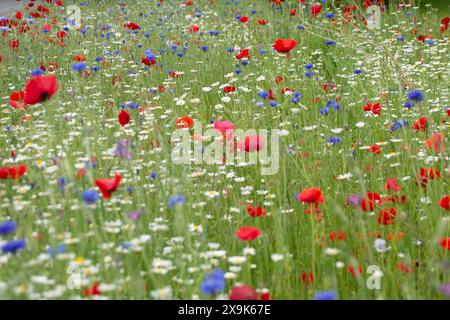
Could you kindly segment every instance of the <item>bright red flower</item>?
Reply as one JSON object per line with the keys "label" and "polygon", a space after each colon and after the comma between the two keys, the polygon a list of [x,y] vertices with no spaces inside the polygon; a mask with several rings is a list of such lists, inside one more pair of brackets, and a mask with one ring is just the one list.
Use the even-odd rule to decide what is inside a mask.
{"label": "bright red flower", "polygon": [[82,62],[86,61],[86,58],[82,56],[78,55],[76,56],[75,57],[74,55],[73,60],[78,62]]}
{"label": "bright red flower", "polygon": [[129,123],[130,120],[130,116],[128,112],[124,109],[122,109],[118,116],[118,120],[121,125],[124,126]]}
{"label": "bright red flower", "polygon": [[186,128],[190,128],[193,126],[193,122],[194,123],[192,118],[188,116],[184,116],[182,117],[177,119],[176,122],[176,127],[177,129]]}
{"label": "bright red flower", "polygon": [[11,107],[16,108],[25,108],[26,106],[26,105],[23,101],[25,95],[26,94],[22,91],[18,92],[14,92],[10,95],[10,99],[9,103]]}
{"label": "bright red flower", "polygon": [[249,206],[246,207],[248,214],[252,217],[265,217],[267,213],[263,208],[259,207],[254,207],[249,205]]}
{"label": "bright red flower", "polygon": [[3,180],[8,178],[9,176],[9,172],[7,167],[0,167],[0,179],[2,179]]}
{"label": "bright red flower", "polygon": [[418,119],[413,126],[413,129],[417,130],[415,131],[420,131],[425,132],[427,127],[428,119],[425,117],[421,117],[423,118]]}
{"label": "bright red flower", "polygon": [[439,200],[438,202],[439,206],[440,206],[444,209],[449,211],[450,209],[450,195],[446,195],[446,196]]}
{"label": "bright red flower", "polygon": [[259,19],[258,22],[259,25],[266,25],[266,20],[262,19]]}
{"label": "bright red flower", "polygon": [[233,287],[229,297],[229,300],[256,300],[257,296],[256,290],[253,288],[247,285],[239,285]]}
{"label": "bright red flower", "polygon": [[112,178],[99,179],[95,180],[95,184],[100,190],[104,198],[110,198],[112,193],[118,189],[120,182],[122,178],[120,174],[116,174],[115,178],[111,179]]}
{"label": "bright red flower", "polygon": [[426,188],[428,184],[428,180],[440,179],[440,173],[438,169],[432,168],[420,168],[419,175],[416,179],[416,184],[420,184],[422,187]]}
{"label": "bright red flower", "polygon": [[356,267],[352,265],[351,264],[348,268],[348,272],[352,274],[355,278],[356,277],[363,273],[363,269],[360,265]]}
{"label": "bright red flower", "polygon": [[322,10],[322,5],[313,5],[311,8],[311,16],[313,17],[317,17]]}
{"label": "bright red flower", "polygon": [[432,150],[437,153],[443,152],[446,150],[445,145],[445,137],[443,133],[441,132],[437,132],[439,133],[433,133],[432,136],[425,141],[425,147]]}
{"label": "bright red flower", "polygon": [[330,232],[330,239],[333,241],[340,240],[344,240],[347,236],[348,235],[344,232],[340,231],[334,231]]}
{"label": "bright red flower", "polygon": [[381,109],[381,104],[379,103],[371,104],[373,103],[367,103],[365,107],[364,108],[363,107],[364,111],[368,112],[372,111],[371,112],[376,115],[380,115]]}
{"label": "bright red flower", "polygon": [[249,21],[249,17],[247,16],[243,16],[239,18],[240,22],[245,23],[247,23]]}
{"label": "bright red flower", "polygon": [[439,245],[443,248],[447,250],[450,250],[450,238],[448,237],[446,238],[444,238],[439,241]]}
{"label": "bright red flower", "polygon": [[378,217],[378,224],[386,225],[391,224],[395,224],[395,221],[394,221],[396,214],[396,209],[394,208],[387,208],[381,210]]}
{"label": "bright red flower", "polygon": [[223,90],[225,93],[229,93],[237,91],[235,90],[237,89],[233,86],[225,86]]}
{"label": "bright red flower", "polygon": [[314,283],[315,280],[313,272],[302,272],[300,276],[300,280],[304,283],[308,285]]}
{"label": "bright red flower", "polygon": [[236,56],[236,59],[241,60],[239,59],[246,58],[250,58],[249,51],[249,49],[245,49],[241,50]]}
{"label": "bright red flower", "polygon": [[292,39],[277,39],[272,47],[278,52],[283,53],[288,53],[293,49],[295,48],[298,43],[296,40]]}
{"label": "bright red flower", "polygon": [[243,226],[238,229],[235,234],[241,240],[246,241],[250,241],[255,239],[261,236],[262,232],[256,227],[247,226]]}
{"label": "bright red flower", "polygon": [[156,64],[156,60],[155,59],[151,59],[146,57],[143,57],[141,60],[142,63],[149,66]]}
{"label": "bright red flower", "polygon": [[369,151],[373,154],[375,154],[379,155],[381,153],[380,150],[380,146],[376,145],[372,145],[374,146],[371,146]]}
{"label": "bright red flower", "polygon": [[305,203],[311,204],[312,203],[317,204],[322,203],[326,200],[325,199],[320,188],[310,188],[309,189],[305,189],[300,192],[297,196],[297,200],[302,202]]}
{"label": "bright red flower", "polygon": [[200,29],[198,26],[194,25],[192,26],[190,26],[188,30],[190,31],[188,32],[194,33],[199,31]]}
{"label": "bright red flower", "polygon": [[51,75],[49,76],[36,76],[28,81],[25,88],[24,103],[32,105],[43,102],[47,100],[51,97],[57,92],[59,88],[59,84],[55,75]]}
{"label": "bright red flower", "polygon": [[100,284],[98,283],[94,283],[91,288],[84,288],[83,291],[83,295],[87,297],[95,295],[99,295],[101,294],[100,289]]}
{"label": "bright red flower", "polygon": [[399,191],[400,190],[400,186],[398,184],[397,180],[393,178],[388,178],[386,183],[384,189],[387,190]]}
{"label": "bright red flower", "polygon": [[27,167],[24,165],[16,165],[8,168],[8,173],[11,178],[16,180],[20,177],[24,175],[27,171]]}
{"label": "bright red flower", "polygon": [[296,10],[295,9],[291,9],[290,12],[290,16],[295,16],[296,14]]}
{"label": "bright red flower", "polygon": [[373,211],[376,205],[381,204],[381,195],[375,192],[368,192],[365,198],[363,198],[360,205],[362,210],[365,211]]}
{"label": "bright red flower", "polygon": [[128,22],[123,26],[131,30],[138,30],[142,28],[137,24],[133,22]]}
{"label": "bright red flower", "polygon": [[251,134],[253,135],[248,135],[242,140],[237,143],[237,148],[240,150],[245,150],[245,152],[252,152],[261,150],[263,148],[265,143],[263,137],[257,134]]}

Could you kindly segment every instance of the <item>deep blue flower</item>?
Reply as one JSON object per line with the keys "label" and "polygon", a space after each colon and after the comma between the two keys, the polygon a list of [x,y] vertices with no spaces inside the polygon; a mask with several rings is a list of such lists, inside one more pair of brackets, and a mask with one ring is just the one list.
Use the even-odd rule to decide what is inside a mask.
{"label": "deep blue flower", "polygon": [[408,121],[406,120],[395,120],[393,124],[390,128],[389,130],[392,132],[402,128],[408,125]]}
{"label": "deep blue flower", "polygon": [[315,297],[314,295],[314,300],[335,300],[337,296],[336,292],[333,290],[329,290],[327,291],[323,291],[316,293]]}
{"label": "deep blue flower", "polygon": [[258,93],[259,98],[264,99],[265,99],[269,96],[268,92],[264,91],[262,91]]}
{"label": "deep blue flower", "polygon": [[316,74],[313,72],[307,71],[306,73],[305,71],[305,76],[309,79],[310,79]]}
{"label": "deep blue flower", "polygon": [[335,14],[331,12],[329,12],[325,14],[325,17],[329,19],[331,19],[335,17]]}
{"label": "deep blue flower", "polygon": [[420,102],[424,100],[425,98],[425,96],[421,91],[417,90],[411,90],[407,95],[408,99],[415,102]]}
{"label": "deep blue flower", "polygon": [[87,190],[82,193],[82,200],[88,204],[94,204],[98,201],[99,197],[99,193],[97,191],[91,190]]}
{"label": "deep blue flower", "polygon": [[150,179],[155,180],[157,176],[158,175],[154,172],[150,174],[149,177]]}
{"label": "deep blue flower", "polygon": [[72,70],[74,71],[78,71],[80,72],[85,70],[87,65],[86,64],[85,62],[79,62],[81,63],[76,63],[72,64]]}
{"label": "deep blue flower", "polygon": [[200,49],[205,52],[209,51],[208,50],[208,46],[204,45],[200,46]]}
{"label": "deep blue flower", "polygon": [[269,105],[272,107],[277,107],[278,105],[278,103],[276,101],[272,100],[270,102],[269,100]]}
{"label": "deep blue flower", "polygon": [[313,64],[306,64],[305,66],[306,70],[307,68],[308,70],[313,68]]}
{"label": "deep blue flower", "polygon": [[341,138],[339,137],[331,137],[327,139],[327,142],[330,144],[335,145],[341,142]]}
{"label": "deep blue flower", "polygon": [[329,107],[325,107],[319,110],[319,111],[321,115],[328,115],[329,111]]}
{"label": "deep blue flower", "polygon": [[31,75],[34,76],[39,76],[44,74],[44,71],[43,70],[38,68],[39,69],[34,69],[31,71]]}
{"label": "deep blue flower", "polygon": [[55,247],[49,247],[47,250],[47,252],[53,259],[56,255],[61,254],[66,252],[66,247],[63,245],[59,245]]}
{"label": "deep blue flower", "polygon": [[332,40],[326,40],[325,39],[324,44],[328,45],[332,45],[336,44],[336,41]]}
{"label": "deep blue flower", "polygon": [[202,283],[201,284],[201,290],[202,294],[207,295],[216,294],[225,290],[225,276],[223,272],[219,269],[215,269],[211,274],[207,273],[206,274],[204,279]]}
{"label": "deep blue flower", "polygon": [[179,203],[182,204],[185,202],[185,196],[181,195],[173,195],[175,196],[171,196],[169,200],[169,207],[172,208],[177,204]]}
{"label": "deep blue flower", "polygon": [[353,73],[358,75],[362,73],[362,70],[360,69],[355,69],[354,68]]}
{"label": "deep blue flower", "polygon": [[0,236],[3,235],[9,234],[15,232],[17,227],[16,223],[12,221],[7,221],[1,224],[0,225]]}
{"label": "deep blue flower", "polygon": [[414,107],[414,104],[410,101],[408,101],[404,103],[404,107],[408,108],[409,109]]}
{"label": "deep blue flower", "polygon": [[26,243],[24,239],[18,239],[20,240],[15,240],[5,243],[1,248],[3,253],[15,253],[19,250],[24,249],[26,245]]}

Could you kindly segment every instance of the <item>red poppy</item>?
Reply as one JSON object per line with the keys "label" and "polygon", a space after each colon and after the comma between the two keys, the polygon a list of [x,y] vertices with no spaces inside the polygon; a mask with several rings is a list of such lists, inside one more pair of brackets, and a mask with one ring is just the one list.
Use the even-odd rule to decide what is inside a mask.
{"label": "red poppy", "polygon": [[142,63],[149,66],[156,64],[156,60],[155,59],[151,59],[146,57],[143,57],[141,60]]}
{"label": "red poppy", "polygon": [[309,189],[305,189],[300,192],[297,196],[297,200],[302,202],[305,203],[311,204],[312,203],[317,204],[322,203],[326,200],[325,199],[320,188],[310,188]]}
{"label": "red poppy", "polygon": [[247,206],[246,209],[248,213],[251,217],[265,217],[267,213],[263,208],[259,207]]}
{"label": "red poppy", "polygon": [[428,119],[425,117],[421,117],[423,118],[418,119],[413,126],[413,129],[417,130],[415,131],[420,131],[425,132],[427,127]]}
{"label": "red poppy", "polygon": [[78,55],[76,56],[75,57],[74,55],[73,60],[78,62],[82,62],[86,61],[86,58],[82,56]]}
{"label": "red poppy", "polygon": [[22,12],[18,11],[17,13],[16,11],[15,17],[19,20],[21,20],[23,15],[22,16]]}
{"label": "red poppy", "polygon": [[347,236],[345,232],[339,231],[333,231],[331,232],[330,233],[330,239],[333,241],[340,240],[344,240]]}
{"label": "red poppy", "polygon": [[95,180],[95,184],[100,190],[104,198],[110,198],[112,193],[118,189],[120,182],[122,178],[120,174],[116,174],[115,178],[111,179],[112,178],[99,179]]}
{"label": "red poppy", "polygon": [[246,58],[250,58],[249,51],[249,49],[245,49],[241,50],[236,56],[236,59],[241,60],[239,59]]}
{"label": "red poppy", "polygon": [[443,152],[446,150],[445,145],[445,137],[443,133],[441,132],[437,132],[439,133],[433,133],[432,136],[425,141],[425,147],[432,150],[437,153]]}
{"label": "red poppy", "polygon": [[448,238],[444,238],[439,241],[439,245],[443,248],[447,250],[450,250],[450,238],[446,237]]}
{"label": "red poppy", "polygon": [[237,285],[232,288],[229,298],[229,300],[256,300],[257,296],[256,290],[253,288],[247,285]]}
{"label": "red poppy", "polygon": [[363,269],[360,265],[356,267],[352,265],[351,264],[348,268],[348,272],[352,274],[355,278],[356,277],[363,273]]}
{"label": "red poppy", "polygon": [[87,297],[95,295],[99,295],[101,294],[100,289],[100,285],[99,283],[95,283],[89,288],[84,288],[83,291],[83,295]]}
{"label": "red poppy", "polygon": [[368,112],[372,111],[371,112],[376,115],[380,115],[381,108],[381,104],[379,103],[371,104],[373,103],[367,103],[365,107],[364,108],[363,107],[364,111]]}
{"label": "red poppy", "polygon": [[266,25],[266,20],[262,19],[259,19],[258,22],[259,25]]}
{"label": "red poppy", "polygon": [[379,155],[380,153],[380,146],[376,145],[372,145],[374,146],[371,146],[369,150],[372,154],[376,154]]}
{"label": "red poppy", "polygon": [[419,175],[416,179],[416,184],[420,184],[422,187],[426,188],[428,184],[428,180],[440,179],[440,173],[438,169],[432,168],[420,168]]}
{"label": "red poppy", "polygon": [[272,47],[278,52],[283,53],[288,53],[293,49],[295,48],[298,43],[296,40],[292,39],[277,39]]}
{"label": "red poppy", "polygon": [[395,221],[394,221],[396,214],[396,209],[394,208],[385,208],[380,211],[378,218],[378,224],[382,225],[395,224]]}
{"label": "red poppy", "polygon": [[247,16],[243,16],[239,18],[240,22],[245,23],[247,23],[249,21],[249,17]]}
{"label": "red poppy", "polygon": [[439,206],[443,208],[444,209],[449,211],[450,209],[450,196],[448,195],[446,195],[446,196],[439,200],[438,202]]}
{"label": "red poppy", "polygon": [[376,205],[381,204],[381,195],[375,192],[368,192],[366,195],[366,197],[362,199],[360,206],[363,211],[373,211]]}
{"label": "red poppy", "polygon": [[193,125],[193,120],[191,117],[187,116],[183,116],[183,117],[177,119],[176,122],[176,127],[177,129],[186,128],[191,128]]}
{"label": "red poppy", "polygon": [[257,238],[262,234],[261,230],[256,227],[247,226],[243,226],[238,229],[235,234],[241,240],[245,241],[249,241],[253,240]]}
{"label": "red poppy", "polygon": [[315,5],[311,7],[311,16],[313,17],[317,17],[322,10],[322,5]]}
{"label": "red poppy", "polygon": [[223,90],[225,93],[229,93],[237,91],[235,90],[237,89],[233,86],[225,86]]}
{"label": "red poppy", "polygon": [[395,196],[391,195],[390,195],[388,196],[387,196],[382,199],[382,203],[385,204],[390,203],[403,204],[401,205],[406,204],[407,200],[406,196],[404,195],[400,197],[396,195]]}
{"label": "red poppy", "polygon": [[397,180],[393,178],[388,178],[386,183],[384,189],[387,190],[399,191],[400,190],[400,186],[398,184]]}
{"label": "red poppy", "polygon": [[313,272],[302,272],[300,276],[300,280],[304,283],[308,285],[314,283],[315,280]]}
{"label": "red poppy", "polygon": [[328,92],[328,89],[332,90],[335,89],[336,85],[335,87],[335,84],[331,83],[326,83],[322,85],[323,90],[326,92]]}
{"label": "red poppy", "polygon": [[128,22],[123,26],[131,30],[138,30],[142,28],[137,24],[133,22]]}
{"label": "red poppy", "polygon": [[404,273],[410,273],[414,271],[414,264],[407,266],[405,263],[401,262],[399,263],[397,263],[396,266],[397,269]]}
{"label": "red poppy", "polygon": [[58,91],[59,85],[56,76],[52,75],[48,76],[36,76],[28,81],[25,88],[24,103],[27,104],[33,105],[47,100],[51,97]]}
{"label": "red poppy", "polygon": [[248,135],[242,140],[237,143],[237,147],[239,150],[243,150],[246,152],[252,152],[261,150],[264,146],[265,143],[263,137],[257,134],[251,134],[253,135]]}
{"label": "red poppy", "polygon": [[0,167],[0,179],[2,179],[3,180],[8,178],[9,176],[9,172],[7,167]]}
{"label": "red poppy", "polygon": [[291,9],[290,12],[290,16],[295,16],[296,14],[296,10],[295,9]]}
{"label": "red poppy", "polygon": [[194,25],[192,26],[190,26],[188,30],[190,31],[188,32],[194,33],[199,31],[200,29],[198,26]]}
{"label": "red poppy", "polygon": [[18,40],[15,40],[13,39],[9,41],[9,47],[13,50],[11,51],[15,51],[15,49],[19,47],[20,44]]}
{"label": "red poppy", "polygon": [[16,108],[25,108],[26,106],[26,105],[23,101],[25,93],[22,91],[18,92],[14,92],[10,95],[10,99],[9,103],[11,107]]}
{"label": "red poppy", "polygon": [[8,168],[8,173],[11,178],[16,180],[20,177],[24,175],[27,171],[27,167],[24,165],[16,165]]}
{"label": "red poppy", "polygon": [[118,120],[121,125],[124,126],[129,123],[130,120],[130,116],[128,112],[124,109],[122,109],[118,116]]}
{"label": "red poppy", "polygon": [[285,79],[281,76],[277,76],[275,80],[277,84],[283,82],[284,80]]}

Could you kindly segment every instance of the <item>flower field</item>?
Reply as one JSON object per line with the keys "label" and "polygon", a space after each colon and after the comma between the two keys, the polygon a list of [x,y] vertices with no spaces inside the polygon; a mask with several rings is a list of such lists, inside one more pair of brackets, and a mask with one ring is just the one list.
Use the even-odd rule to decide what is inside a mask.
{"label": "flower field", "polygon": [[[313,1],[303,0],[164,0],[96,1],[40,0],[21,2],[21,7],[0,18],[0,299],[272,299],[319,300],[340,299],[448,299],[450,295],[450,44],[449,11],[411,2],[356,0]],[[373,2],[379,10],[376,17],[366,14]]]}

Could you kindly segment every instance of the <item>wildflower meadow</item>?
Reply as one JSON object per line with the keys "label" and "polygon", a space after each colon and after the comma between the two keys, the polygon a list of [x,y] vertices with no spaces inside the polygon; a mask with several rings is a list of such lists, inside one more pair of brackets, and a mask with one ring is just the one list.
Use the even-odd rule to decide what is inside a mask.
{"label": "wildflower meadow", "polygon": [[118,299],[345,300],[450,299],[450,13],[448,1],[316,0],[85,0],[23,0],[1,9],[0,21],[0,299]]}

